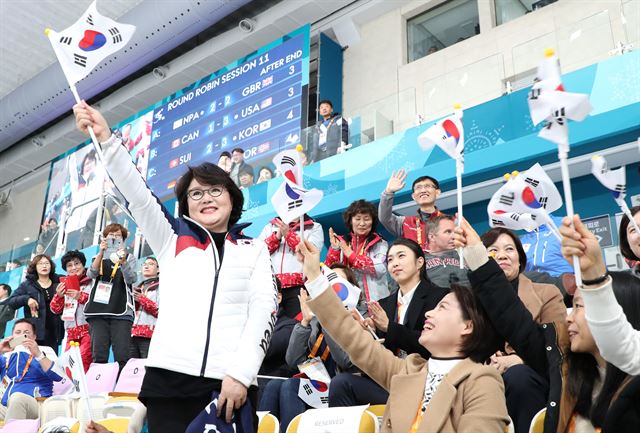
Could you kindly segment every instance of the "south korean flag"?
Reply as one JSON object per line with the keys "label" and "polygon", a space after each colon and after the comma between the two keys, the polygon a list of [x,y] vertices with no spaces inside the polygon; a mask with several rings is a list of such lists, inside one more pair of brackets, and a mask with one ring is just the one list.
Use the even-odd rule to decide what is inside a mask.
{"label": "south korean flag", "polygon": [[47,35],[63,70],[69,82],[75,84],[86,76],[100,63],[106,58],[122,48],[128,43],[135,31],[136,26],[119,23],[98,13],[95,0],[79,19],[71,26],[60,32],[49,29],[45,30]]}
{"label": "south korean flag", "polygon": [[273,160],[277,171],[282,174],[284,181],[272,196],[271,201],[278,216],[287,224],[307,213],[320,202],[323,196],[323,191],[316,189],[307,189],[303,187],[303,174],[299,153],[298,151],[292,149],[283,151],[276,155]]}
{"label": "south korean flag", "polygon": [[562,207],[562,200],[559,192],[552,181],[538,163],[523,173],[515,173],[507,176],[507,181],[492,197],[488,206],[489,221],[492,227],[502,227],[510,229],[532,231],[544,224],[549,224],[553,232],[555,226],[548,214]]}
{"label": "south korean flag", "polygon": [[629,219],[631,225],[635,228],[636,232],[640,233],[640,228],[633,217],[629,208],[625,200],[626,194],[626,170],[624,166],[618,168],[612,171],[608,168],[606,159],[601,156],[597,155],[592,158],[592,173],[599,181],[606,188],[611,192],[614,199],[622,211]]}
{"label": "south korean flag", "polygon": [[547,50],[543,62],[539,65],[536,77],[528,98],[530,113],[533,124],[537,125],[541,122],[545,122],[544,128],[540,131],[539,136],[557,144],[561,151],[568,152],[569,148],[568,129],[567,120],[581,121],[591,112],[592,108],[587,94],[582,94],[566,92],[561,79],[559,59],[552,50]]}

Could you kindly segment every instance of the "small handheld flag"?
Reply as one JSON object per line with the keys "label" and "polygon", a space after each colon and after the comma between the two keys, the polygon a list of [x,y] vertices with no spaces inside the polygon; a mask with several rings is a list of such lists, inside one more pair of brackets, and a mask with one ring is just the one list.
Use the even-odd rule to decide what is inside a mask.
{"label": "small handheld flag", "polygon": [[87,384],[81,355],[78,342],[70,342],[68,350],[62,354],[54,364],[52,368],[55,373],[62,377],[68,377],[71,381],[74,387],[74,391],[86,405],[87,413],[91,420],[91,414],[90,397]]}
{"label": "small handheld flag", "polygon": [[[591,112],[592,107],[588,99],[588,95],[566,92],[561,80],[560,67],[559,61],[552,49],[546,49],[545,58],[538,68],[537,76],[528,97],[529,106],[532,120],[535,126],[544,120],[546,124],[538,136],[558,144],[558,154],[560,162],[567,215],[572,219],[574,214],[570,182],[569,170],[567,161],[569,149],[568,120],[581,121]],[[577,286],[582,286],[581,271],[578,256],[573,256],[573,265]]]}
{"label": "small handheld flag", "polygon": [[551,232],[559,238],[559,233],[549,214],[562,206],[562,200],[559,192],[542,167],[537,163],[524,173],[515,172],[505,175],[506,182],[492,197],[488,206],[489,221],[492,227],[503,227],[515,230],[533,231],[543,224],[549,225]]}
{"label": "small handheld flag", "polygon": [[[463,218],[462,193],[462,176],[464,169],[464,143],[463,112],[459,104],[454,104],[454,114],[445,118],[431,126],[418,137],[419,144],[424,151],[435,146],[439,147],[456,162],[457,200],[457,211],[458,225],[459,227]],[[458,251],[460,258],[460,269],[464,268],[462,247]]]}
{"label": "small handheld flag", "polygon": [[349,311],[357,306],[361,291],[359,288],[353,285],[345,279],[340,276],[333,270],[325,266],[322,266],[322,271],[329,281],[329,284],[343,304]]}
{"label": "small handheld flag", "polygon": [[635,221],[625,200],[626,196],[626,176],[625,167],[623,166],[615,170],[611,170],[608,168],[606,159],[601,156],[597,155],[592,158],[592,173],[600,182],[604,186],[611,192],[614,199],[624,214],[629,218],[630,222],[635,229],[637,233],[640,233],[640,229]]}
{"label": "small handheld flag", "polygon": [[102,61],[125,46],[134,34],[136,28],[132,25],[119,23],[102,15],[97,10],[95,0],[77,21],[69,27],[59,32],[49,29],[45,30],[61,66],[70,84],[76,83],[85,77]]}
{"label": "small handheld flag", "polygon": [[320,202],[323,196],[323,191],[316,189],[307,190],[303,186],[303,171],[301,162],[299,152],[295,150],[286,150],[277,154],[273,160],[277,171],[282,174],[284,181],[272,197],[271,201],[278,215],[284,223],[288,224],[292,221],[308,212]]}
{"label": "small handheld flag", "polygon": [[569,152],[568,127],[568,120],[581,121],[591,112],[592,108],[587,94],[582,94],[566,92],[561,80],[559,60],[551,49],[545,51],[545,58],[538,68],[537,76],[528,97],[528,101],[532,122],[537,126],[541,121],[546,121],[545,127],[540,131],[539,136],[555,143],[565,152]]}

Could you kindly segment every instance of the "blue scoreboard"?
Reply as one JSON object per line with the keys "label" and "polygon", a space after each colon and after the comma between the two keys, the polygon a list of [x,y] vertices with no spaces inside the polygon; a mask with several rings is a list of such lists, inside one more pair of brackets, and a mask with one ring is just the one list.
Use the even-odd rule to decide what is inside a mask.
{"label": "blue scoreboard", "polygon": [[245,161],[254,167],[256,180],[260,166],[269,166],[274,155],[281,150],[294,147],[300,142],[301,129],[306,118],[306,102],[309,71],[309,26],[307,25],[242,58],[164,99],[154,106],[151,139],[148,156],[147,183],[161,199],[171,195],[176,181],[184,171],[184,164],[195,165],[205,161],[217,163],[221,152],[241,148],[245,155]]}

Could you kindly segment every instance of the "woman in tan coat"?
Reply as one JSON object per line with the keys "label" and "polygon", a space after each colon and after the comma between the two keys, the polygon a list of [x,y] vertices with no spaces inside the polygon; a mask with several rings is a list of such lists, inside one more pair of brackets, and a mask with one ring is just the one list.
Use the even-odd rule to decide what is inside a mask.
{"label": "woman in tan coat", "polygon": [[470,289],[460,286],[453,286],[452,291],[439,302],[436,308],[426,313],[426,320],[419,341],[433,356],[427,361],[415,353],[402,360],[373,339],[348,313],[320,271],[319,252],[311,243],[300,243],[298,249],[307,281],[305,285],[312,298],[308,303],[327,332],[349,355],[353,363],[390,393],[384,415],[382,433],[502,433],[508,423],[503,384],[500,376],[494,368],[482,364],[501,344],[484,311],[479,305]]}
{"label": "woman in tan coat", "polygon": [[[560,290],[554,285],[533,282],[523,274],[526,264],[526,254],[519,238],[510,230],[503,228],[493,228],[482,235],[481,239],[488,252],[496,261],[505,274],[523,304],[537,323],[552,323],[565,321],[567,313]],[[507,405],[510,417],[514,421],[515,433],[527,433],[531,422],[536,413],[545,407],[549,390],[548,381],[528,366],[522,360],[510,346],[506,345],[504,350],[497,352],[491,359],[491,364],[502,374],[505,385]]]}

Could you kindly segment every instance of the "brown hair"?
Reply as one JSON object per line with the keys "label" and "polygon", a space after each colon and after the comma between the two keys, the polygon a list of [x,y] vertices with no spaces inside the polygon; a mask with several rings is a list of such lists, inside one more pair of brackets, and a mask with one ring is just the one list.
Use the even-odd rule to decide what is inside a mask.
{"label": "brown hair", "polygon": [[504,342],[496,331],[489,317],[479,301],[476,295],[470,287],[457,284],[451,284],[451,291],[456,297],[460,306],[463,320],[470,320],[474,326],[471,334],[465,337],[460,349],[464,356],[470,358],[473,362],[483,363],[498,350],[504,346]]}
{"label": "brown hair", "polygon": [[104,229],[102,233],[103,237],[107,237],[110,233],[114,233],[120,231],[124,240],[126,240],[128,236],[128,231],[123,225],[115,223],[114,223],[107,225]]}
{"label": "brown hair", "polygon": [[348,282],[357,287],[359,287],[359,284],[352,269],[346,265],[337,262],[328,267],[333,270],[340,269],[345,273],[346,278]]}
{"label": "brown hair", "polygon": [[428,219],[425,224],[425,228],[427,236],[431,233],[436,231],[439,227],[441,221],[446,220],[454,221],[455,219],[452,215],[441,214],[434,217]]}
{"label": "brown hair", "polygon": [[228,227],[233,226],[241,217],[244,200],[242,192],[225,171],[217,165],[206,162],[196,166],[189,166],[185,174],[180,177],[175,186],[175,193],[178,203],[178,212],[180,216],[189,216],[188,205],[188,188],[194,178],[203,185],[216,186],[222,186],[227,190],[230,196],[232,207]]}
{"label": "brown hair", "polygon": [[[626,214],[622,218],[620,225],[619,232],[619,237],[620,251],[622,255],[626,258],[630,260],[640,260],[631,249],[630,245],[628,240],[627,231],[630,221]],[[635,206],[630,209],[631,216],[633,216],[640,211],[640,206]]]}
{"label": "brown hair", "polygon": [[348,228],[349,232],[353,232],[353,230],[351,222],[352,218],[358,214],[367,214],[371,216],[372,220],[372,225],[370,234],[374,233],[378,223],[377,208],[371,203],[367,201],[361,199],[352,202],[343,214],[343,220],[346,227]]}
{"label": "brown hair", "polygon": [[485,247],[488,248],[495,243],[500,235],[504,234],[510,237],[513,241],[517,252],[519,257],[519,273],[524,272],[527,262],[527,257],[521,242],[514,232],[508,229],[500,227],[490,229],[481,236],[481,239]]}
{"label": "brown hair", "polygon": [[55,264],[48,255],[42,254],[38,254],[31,260],[27,268],[27,277],[34,279],[38,278],[37,268],[37,264],[42,258],[46,258],[50,264],[50,268],[49,277],[52,281],[54,280],[55,272],[56,265]]}

